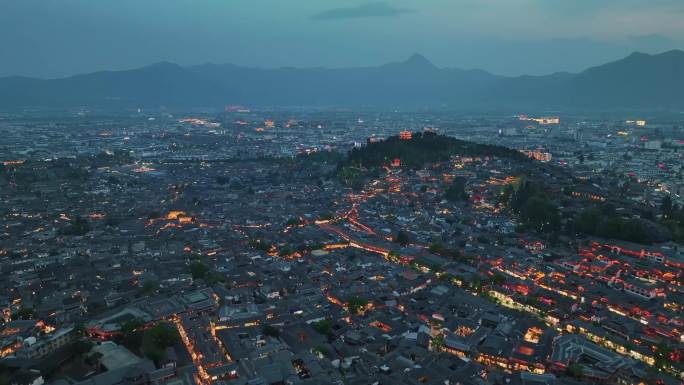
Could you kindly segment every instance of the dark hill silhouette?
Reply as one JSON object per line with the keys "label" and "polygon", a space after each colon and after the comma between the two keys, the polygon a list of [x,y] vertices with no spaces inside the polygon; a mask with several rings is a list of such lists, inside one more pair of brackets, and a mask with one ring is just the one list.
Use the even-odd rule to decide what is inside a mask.
{"label": "dark hill silhouette", "polygon": [[84,106],[102,108],[125,108],[166,106],[171,108],[220,107],[227,104],[242,104],[256,106],[282,106],[365,107],[379,108],[408,107],[484,108],[490,109],[506,107],[523,108],[684,108],[684,52],[676,50],[654,55],[636,53],[620,60],[591,68],[578,74],[559,73],[543,76],[501,77],[479,70],[466,70],[437,67],[424,57],[416,53],[404,61],[380,66],[342,69],[312,68],[301,69],[289,68],[268,69],[243,67],[230,64],[217,65],[211,64],[183,67],[170,63],[159,63],[134,70],[98,72],[59,79],[42,80],[23,77],[0,78],[0,109],[26,106],[56,108]]}
{"label": "dark hill silhouette", "polygon": [[600,106],[606,106],[617,105],[627,107],[682,107],[684,103],[684,51],[675,50],[656,55],[649,55],[641,53],[635,53],[621,60],[588,69],[574,77],[567,94],[569,98],[568,102],[575,104],[584,103]]}

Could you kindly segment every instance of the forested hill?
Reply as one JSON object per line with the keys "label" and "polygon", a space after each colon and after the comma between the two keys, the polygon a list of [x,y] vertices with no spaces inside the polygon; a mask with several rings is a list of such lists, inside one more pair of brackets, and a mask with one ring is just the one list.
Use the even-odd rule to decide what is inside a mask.
{"label": "forested hill", "polygon": [[371,142],[360,148],[354,148],[348,154],[345,164],[370,168],[390,163],[394,159],[400,159],[403,166],[414,168],[419,168],[427,163],[445,161],[454,155],[471,156],[493,156],[513,159],[523,161],[529,161],[527,157],[518,151],[500,146],[474,143],[431,132],[413,133],[411,140],[405,140],[397,136],[392,136],[383,141]]}

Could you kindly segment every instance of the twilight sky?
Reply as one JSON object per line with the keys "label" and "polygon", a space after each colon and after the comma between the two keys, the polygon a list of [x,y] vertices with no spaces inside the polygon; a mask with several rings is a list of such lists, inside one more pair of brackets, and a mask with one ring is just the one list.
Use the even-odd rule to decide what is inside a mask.
{"label": "twilight sky", "polygon": [[202,0],[0,0],[0,76],[16,75],[56,77],[107,69],[128,69],[162,61],[169,61],[184,65],[212,62],[264,67],[294,66],[299,67],[325,66],[330,67],[368,66],[403,60],[415,52],[421,53],[440,67],[479,68],[504,75],[543,74],[558,71],[579,71],[589,66],[620,58],[636,50],[652,53],[684,47],[684,1],[679,0]]}

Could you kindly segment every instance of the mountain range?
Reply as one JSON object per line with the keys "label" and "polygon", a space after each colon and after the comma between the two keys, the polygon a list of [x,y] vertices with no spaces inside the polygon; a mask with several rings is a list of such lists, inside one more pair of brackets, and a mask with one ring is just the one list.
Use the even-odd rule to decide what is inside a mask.
{"label": "mountain range", "polygon": [[471,109],[519,108],[556,109],[684,109],[684,51],[674,50],[655,55],[634,53],[620,60],[590,68],[579,73],[557,73],[544,76],[505,77],[478,70],[439,68],[417,53],[404,61],[373,67],[340,69],[318,68],[282,68],[270,69],[210,64],[185,67],[170,63],[160,63],[127,71],[104,71],[57,79],[39,79],[23,77],[0,78],[0,110],[26,107],[65,108],[83,107],[113,109],[163,106],[174,109],[209,107],[220,108],[228,103],[261,107],[349,107],[392,108],[401,107]]}

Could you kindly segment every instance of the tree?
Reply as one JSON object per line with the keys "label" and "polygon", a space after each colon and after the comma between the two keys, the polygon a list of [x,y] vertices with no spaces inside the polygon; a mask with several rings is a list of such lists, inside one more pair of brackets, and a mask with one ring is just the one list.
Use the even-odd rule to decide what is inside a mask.
{"label": "tree", "polygon": [[657,345],[655,353],[655,361],[656,367],[660,368],[664,367],[672,362],[671,357],[673,350],[667,343],[663,342]]}
{"label": "tree", "polygon": [[434,254],[441,255],[445,250],[445,249],[444,245],[440,242],[436,242],[436,243],[431,244],[429,248],[429,251]]}
{"label": "tree", "polygon": [[490,282],[495,285],[501,285],[505,283],[506,282],[506,278],[502,274],[496,273],[491,277]]}
{"label": "tree", "polygon": [[291,246],[286,244],[279,250],[279,255],[282,257],[286,257],[291,255],[295,252],[294,251]]}
{"label": "tree", "polygon": [[140,294],[145,295],[152,293],[157,290],[159,286],[158,282],[150,280],[146,280],[143,284],[139,291]]}
{"label": "tree", "polygon": [[443,346],[445,345],[445,340],[443,336],[439,335],[440,336],[433,337],[431,340],[431,345],[433,349],[438,350]]}
{"label": "tree", "polygon": [[120,324],[120,334],[117,338],[117,342],[122,344],[132,351],[139,351],[142,341],[143,334],[142,332],[145,322],[141,319],[137,318],[133,318],[124,322]]}
{"label": "tree", "polygon": [[34,309],[32,308],[27,307],[23,307],[11,315],[11,319],[14,320],[27,320],[32,318],[34,313]]}
{"label": "tree", "polygon": [[0,363],[0,385],[9,385],[11,384],[10,377],[12,373],[12,369],[4,363]]}
{"label": "tree", "polygon": [[583,371],[582,365],[577,363],[572,363],[567,367],[566,371],[569,376],[578,379],[582,377]]}
{"label": "tree", "polygon": [[280,330],[275,327],[267,324],[263,326],[262,331],[263,334],[274,338],[278,338],[280,334]]}
{"label": "tree", "polygon": [[76,336],[81,337],[86,336],[86,329],[83,323],[81,322],[79,322],[75,324],[73,332]]}
{"label": "tree", "polygon": [[311,349],[312,353],[316,354],[323,357],[330,357],[330,352],[323,346],[317,346]]}
{"label": "tree", "polygon": [[61,235],[72,236],[82,236],[88,233],[91,228],[89,222],[85,219],[79,216],[70,224],[66,227],[60,229],[58,233]]}
{"label": "tree", "polygon": [[332,328],[332,322],[328,319],[324,319],[317,322],[313,325],[314,330],[315,330],[319,333],[325,335],[330,335]]}
{"label": "tree", "polygon": [[515,189],[513,184],[509,183],[504,187],[500,190],[500,192],[497,197],[497,203],[502,205],[506,205],[509,204],[511,199],[515,192]]}
{"label": "tree", "polygon": [[196,262],[191,263],[190,268],[191,273],[194,280],[204,278],[209,270],[208,266],[207,266],[203,263],[199,261],[194,261]]}
{"label": "tree", "polygon": [[437,242],[430,245],[429,251],[434,254],[439,255],[446,257],[449,257],[455,260],[463,261],[464,259],[460,251],[456,248],[448,248],[444,246],[441,242]]}
{"label": "tree", "polygon": [[619,239],[637,243],[644,243],[649,244],[655,242],[662,242],[665,237],[671,237],[666,228],[664,232],[660,231],[658,225],[645,219],[633,218],[624,218],[615,214],[610,214],[598,208],[586,208],[576,216],[574,222],[576,232],[608,238]]}
{"label": "tree", "polygon": [[539,305],[539,303],[538,299],[532,296],[529,296],[525,298],[524,302],[525,304],[530,306],[535,307]]}
{"label": "tree", "polygon": [[163,358],[164,360],[166,348],[173,346],[180,341],[180,337],[176,328],[169,324],[165,323],[161,323],[143,332],[141,348],[140,349],[143,355],[158,364]]}
{"label": "tree", "polygon": [[528,201],[531,198],[542,188],[528,181],[526,181],[524,176],[521,178],[521,182],[517,186],[513,186],[513,192],[510,198],[510,206],[514,211],[519,212]]}
{"label": "tree", "polygon": [[394,242],[397,243],[403,247],[409,246],[410,242],[409,234],[402,230],[400,230],[397,234],[394,239]]}
{"label": "tree", "polygon": [[475,292],[480,293],[482,289],[482,284],[479,276],[477,275],[473,275],[469,281],[468,286],[471,290]]}
{"label": "tree", "polygon": [[263,241],[259,239],[253,238],[254,239],[250,239],[249,244],[250,246],[255,248],[263,252],[268,252],[271,248],[274,245],[268,241]]}
{"label": "tree", "polygon": [[137,331],[142,328],[145,324],[145,323],[142,319],[138,318],[134,318],[124,322],[119,325],[121,333],[125,335],[133,333]]}
{"label": "tree", "polygon": [[535,195],[526,201],[520,210],[520,215],[525,224],[535,229],[540,232],[545,233],[560,230],[560,215],[557,207],[543,195]]}
{"label": "tree", "polygon": [[595,208],[587,208],[580,212],[575,219],[575,229],[579,232],[587,234],[591,234],[595,233],[596,227],[600,221],[602,217],[601,211]]}
{"label": "tree", "polygon": [[451,184],[447,189],[445,193],[445,198],[452,202],[466,201],[468,199],[468,195],[465,190],[466,184],[466,179],[462,177],[455,177]]}
{"label": "tree", "polygon": [[353,296],[349,298],[347,303],[348,311],[353,314],[358,314],[362,313],[363,309],[367,306],[368,302],[367,300],[358,296]]}
{"label": "tree", "polygon": [[219,283],[225,283],[226,281],[226,276],[223,274],[219,272],[214,271],[210,271],[205,275],[204,279],[207,284],[212,285]]}
{"label": "tree", "polygon": [[673,216],[673,211],[674,213],[672,200],[670,196],[671,195],[666,195],[663,199],[661,203],[661,212],[665,218],[669,218]]}

